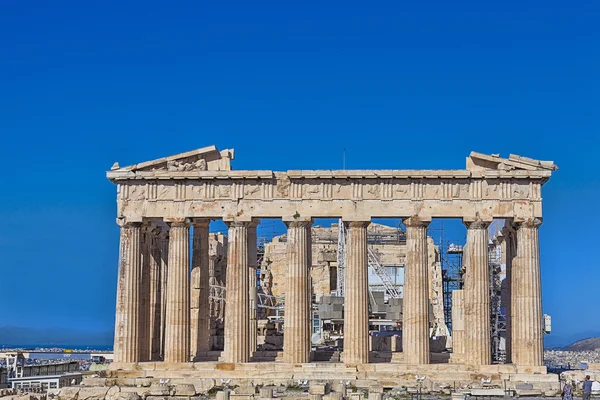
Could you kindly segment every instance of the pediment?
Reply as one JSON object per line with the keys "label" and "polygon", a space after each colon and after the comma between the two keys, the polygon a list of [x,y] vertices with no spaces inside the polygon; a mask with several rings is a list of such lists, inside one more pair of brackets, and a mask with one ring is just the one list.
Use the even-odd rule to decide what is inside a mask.
{"label": "pediment", "polygon": [[476,152],[471,152],[470,156],[467,159],[467,170],[471,171],[482,170],[493,170],[510,171],[517,170],[540,171],[555,171],[559,168],[551,161],[542,161],[516,155],[510,154],[508,158],[503,158],[496,154],[488,155]]}
{"label": "pediment", "polygon": [[196,171],[231,171],[231,162],[234,158],[234,149],[228,149],[220,151],[213,145],[205,147],[153,160],[127,166],[121,167],[116,163],[112,166],[111,171],[120,172],[158,171],[171,172]]}

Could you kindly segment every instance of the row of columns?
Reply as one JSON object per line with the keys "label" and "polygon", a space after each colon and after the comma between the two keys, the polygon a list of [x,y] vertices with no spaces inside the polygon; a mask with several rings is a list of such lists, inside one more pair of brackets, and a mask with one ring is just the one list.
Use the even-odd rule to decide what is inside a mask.
{"label": "row of columns", "polygon": [[[194,220],[194,229],[191,283],[190,278],[190,223],[184,219],[171,221],[167,249],[142,238],[141,223],[122,223],[115,337],[115,362],[130,362],[157,360],[162,352],[165,362],[187,362],[200,352],[209,350],[210,308],[208,301],[210,261],[208,254],[208,220]],[[256,294],[250,290],[256,277],[256,220],[228,222],[227,299],[225,306],[225,330],[223,360],[230,363],[246,363],[256,348]],[[538,234],[539,220],[514,225],[514,255],[511,259],[510,275],[512,291],[511,313],[514,318],[511,326],[512,361],[520,365],[542,365],[542,337]],[[310,361],[311,337],[311,293],[310,280],[312,219],[284,218],[288,230],[287,251],[289,267],[286,296],[284,347],[284,362],[305,363]],[[406,364],[428,364],[430,360],[429,345],[428,301],[429,285],[428,274],[427,229],[430,220],[417,217],[405,218],[407,241],[403,311],[403,357]],[[488,257],[488,221],[464,221],[467,227],[465,295],[463,300],[465,320],[464,340],[465,362],[475,365],[491,365]],[[363,364],[369,362],[367,221],[344,221],[347,231],[344,321],[344,363]],[[166,275],[166,294],[153,289],[160,287]],[[190,285],[195,294],[190,300]],[[160,297],[164,307],[158,307]]]}
{"label": "row of columns", "polygon": [[[503,235],[506,241],[506,282],[509,291],[506,320],[507,362],[525,366],[543,366],[543,340],[539,243],[538,229],[541,225],[541,219],[534,218],[526,221],[508,223],[503,230]],[[491,221],[472,220],[464,222],[467,228],[467,240],[464,249],[464,262],[466,269],[464,290],[453,293],[453,315],[463,313],[464,322],[453,328],[453,352],[460,360],[473,365],[488,365],[492,363],[491,348],[489,269],[488,264],[488,245],[489,241],[488,228]]]}

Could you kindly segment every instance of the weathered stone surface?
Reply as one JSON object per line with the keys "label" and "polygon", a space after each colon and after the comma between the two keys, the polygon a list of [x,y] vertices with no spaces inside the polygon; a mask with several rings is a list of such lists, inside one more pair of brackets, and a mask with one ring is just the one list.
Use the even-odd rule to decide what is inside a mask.
{"label": "weathered stone surface", "polygon": [[58,395],[58,399],[61,400],[77,400],[79,395],[79,393],[82,388],[78,387],[65,387],[60,390],[60,391]]}
{"label": "weathered stone surface", "polygon": [[196,394],[195,386],[192,384],[178,384],[174,386],[174,388],[173,395],[180,396],[192,396]]}
{"label": "weathered stone surface", "polygon": [[259,395],[260,399],[269,399],[273,398],[273,388],[271,387],[264,387],[259,389]]}
{"label": "weathered stone surface", "polygon": [[329,390],[329,386],[328,383],[310,383],[309,388],[309,394],[322,395],[328,394]]}
{"label": "weathered stone surface", "polygon": [[256,387],[254,386],[241,386],[236,388],[235,387],[234,392],[235,394],[244,395],[252,395],[256,394]]}
{"label": "weathered stone surface", "polygon": [[84,387],[80,389],[78,396],[78,400],[104,400],[109,389],[108,387]]}

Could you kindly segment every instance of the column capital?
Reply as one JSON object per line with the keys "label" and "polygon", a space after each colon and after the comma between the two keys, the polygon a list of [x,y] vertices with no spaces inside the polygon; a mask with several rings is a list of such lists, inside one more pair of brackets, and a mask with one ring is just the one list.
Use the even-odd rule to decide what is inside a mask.
{"label": "column capital", "polygon": [[311,227],[313,224],[313,219],[310,217],[301,217],[297,218],[291,217],[283,217],[282,220],[284,223],[288,228],[293,227]]}
{"label": "column capital", "polygon": [[540,218],[528,218],[530,219],[520,220],[515,220],[513,223],[513,228],[518,229],[522,227],[539,229],[538,228],[542,225],[544,219]]}
{"label": "column capital", "polygon": [[121,218],[116,218],[116,221],[117,225],[123,228],[124,227],[141,227],[142,223],[141,221],[132,221],[123,217]]}
{"label": "column capital", "polygon": [[167,217],[169,218],[164,218],[164,222],[168,224],[171,227],[182,226],[189,227],[192,221],[188,218],[182,217]]}
{"label": "column capital", "polygon": [[428,217],[410,216],[412,217],[403,218],[402,220],[403,224],[407,227],[429,227],[427,226],[431,223],[431,219],[432,218]]}
{"label": "column capital", "polygon": [[203,228],[208,228],[210,223],[210,219],[200,218],[193,218],[192,217],[191,222],[194,227]]}
{"label": "column capital", "polygon": [[348,220],[343,220],[344,225],[348,228],[366,228],[370,225],[371,221],[358,220],[354,220],[346,221]]}
{"label": "column capital", "polygon": [[463,218],[463,223],[467,228],[468,229],[486,229],[489,227],[493,220],[484,220],[478,217],[474,217],[476,218]]}
{"label": "column capital", "polygon": [[254,221],[251,221],[229,220],[231,221],[224,220],[223,222],[225,223],[228,228],[243,227],[249,228],[253,225]]}

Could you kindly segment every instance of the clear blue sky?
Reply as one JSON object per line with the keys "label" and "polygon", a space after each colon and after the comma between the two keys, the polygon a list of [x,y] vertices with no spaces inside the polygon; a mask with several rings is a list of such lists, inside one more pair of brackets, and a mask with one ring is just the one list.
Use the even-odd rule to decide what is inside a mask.
{"label": "clear blue sky", "polygon": [[544,310],[553,315],[556,336],[600,330],[596,307],[600,302],[599,208],[600,187],[597,169],[600,93],[600,3],[550,1],[528,2],[326,2],[270,2],[54,2],[3,1],[0,17],[0,128],[3,167],[0,203],[0,263],[3,306],[0,325],[111,331],[113,324],[118,251],[115,188],[104,176],[115,160],[125,165],[209,145],[236,149],[235,169],[341,169],[343,148],[347,149],[347,168],[464,168],[465,158],[471,150],[554,160],[560,169],[543,189],[545,221],[541,229]]}

